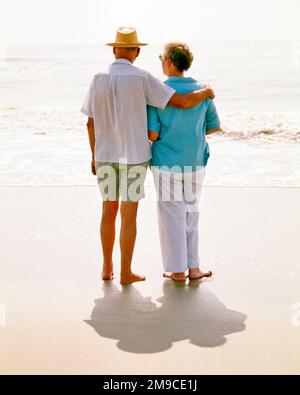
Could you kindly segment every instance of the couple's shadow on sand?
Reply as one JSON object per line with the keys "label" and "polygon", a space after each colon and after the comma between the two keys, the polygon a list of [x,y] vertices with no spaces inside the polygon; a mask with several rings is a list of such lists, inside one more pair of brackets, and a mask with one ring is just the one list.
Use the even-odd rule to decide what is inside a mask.
{"label": "couple's shadow on sand", "polygon": [[143,297],[134,286],[123,287],[121,291],[111,282],[103,285],[104,294],[103,298],[97,299],[89,320],[85,320],[102,337],[118,340],[117,346],[122,350],[134,353],[154,353],[163,351],[171,348],[174,342],[188,339],[191,344],[201,347],[215,347],[226,344],[226,335],[245,330],[246,315],[242,313],[229,309],[210,291],[198,281],[192,282],[187,285],[177,284],[165,279],[163,286],[163,296],[157,300],[157,304],[152,301],[150,297]]}

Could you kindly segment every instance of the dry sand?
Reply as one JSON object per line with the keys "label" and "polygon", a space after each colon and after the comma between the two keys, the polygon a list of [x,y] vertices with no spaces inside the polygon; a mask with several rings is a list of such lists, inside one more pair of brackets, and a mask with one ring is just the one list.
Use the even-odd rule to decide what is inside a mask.
{"label": "dry sand", "polygon": [[205,188],[201,227],[201,256],[203,267],[216,272],[212,280],[182,285],[163,279],[156,218],[155,203],[146,200],[141,203],[139,214],[139,230],[134,259],[134,270],[147,275],[147,282],[121,288],[118,281],[119,257],[118,247],[115,254],[116,280],[104,285],[100,278],[101,253],[98,237],[98,226],[101,204],[97,187],[33,187],[19,188],[1,187],[0,192],[0,266],[0,373],[10,374],[129,374],[300,373],[300,247],[299,243],[300,215],[300,189],[260,188]]}

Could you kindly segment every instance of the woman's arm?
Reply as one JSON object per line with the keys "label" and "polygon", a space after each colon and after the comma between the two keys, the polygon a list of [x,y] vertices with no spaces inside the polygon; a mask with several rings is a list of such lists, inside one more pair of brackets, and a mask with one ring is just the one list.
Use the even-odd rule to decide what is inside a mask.
{"label": "woman's arm", "polygon": [[213,134],[218,132],[222,132],[222,129],[220,128],[215,128],[217,129],[213,129],[206,131],[206,135],[208,135]]}
{"label": "woman's arm", "polygon": [[157,140],[159,136],[159,133],[158,133],[154,131],[148,130],[148,139],[153,142]]}

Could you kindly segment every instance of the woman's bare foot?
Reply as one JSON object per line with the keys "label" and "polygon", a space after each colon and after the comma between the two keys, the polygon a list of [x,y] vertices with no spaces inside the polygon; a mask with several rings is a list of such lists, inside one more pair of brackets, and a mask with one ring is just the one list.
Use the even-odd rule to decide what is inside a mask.
{"label": "woman's bare foot", "polygon": [[145,276],[141,275],[138,275],[134,273],[131,273],[127,274],[121,275],[121,279],[120,281],[121,285],[125,285],[135,283],[133,282],[145,281]]}
{"label": "woman's bare foot", "polygon": [[163,277],[172,279],[173,281],[180,282],[184,282],[186,281],[186,277],[184,272],[180,273],[165,272],[164,274],[163,272]]}
{"label": "woman's bare foot", "polygon": [[212,272],[210,271],[204,272],[202,271],[198,268],[190,268],[189,271],[189,278],[192,279],[200,279],[206,277],[210,277],[212,276]]}
{"label": "woman's bare foot", "polygon": [[104,281],[108,281],[113,279],[113,263],[109,263],[111,264],[103,264],[102,277],[102,278]]}

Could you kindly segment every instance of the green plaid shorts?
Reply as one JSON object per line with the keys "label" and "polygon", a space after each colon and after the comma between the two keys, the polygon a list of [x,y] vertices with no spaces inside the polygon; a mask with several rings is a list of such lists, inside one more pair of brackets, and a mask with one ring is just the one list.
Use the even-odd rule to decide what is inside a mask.
{"label": "green plaid shorts", "polygon": [[115,163],[99,162],[95,161],[95,165],[97,180],[102,197],[104,201],[114,201],[119,200],[120,196],[123,201],[136,202],[145,197],[144,186],[148,165],[148,161],[140,164],[129,164]]}

